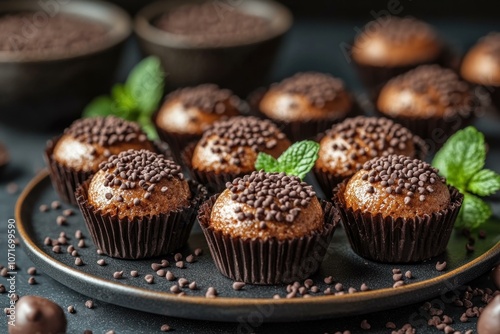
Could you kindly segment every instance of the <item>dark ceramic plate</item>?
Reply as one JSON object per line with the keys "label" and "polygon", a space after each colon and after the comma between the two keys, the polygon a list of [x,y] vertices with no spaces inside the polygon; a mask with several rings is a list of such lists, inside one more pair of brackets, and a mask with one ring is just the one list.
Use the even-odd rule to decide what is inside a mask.
{"label": "dark ceramic plate", "polygon": [[[187,263],[183,270],[171,265],[168,269],[178,277],[197,282],[198,290],[183,289],[187,295],[180,297],[170,292],[170,287],[176,283],[157,276],[151,268],[151,263],[161,261],[157,259],[137,261],[119,260],[97,255],[95,245],[86,237],[87,248],[78,248],[74,236],[75,230],[80,229],[88,236],[82,217],[79,212],[69,218],[67,226],[58,226],[55,219],[67,206],[44,213],[39,212],[40,204],[48,204],[57,199],[46,172],[41,172],[26,188],[20,197],[16,208],[17,228],[25,246],[25,250],[37,267],[61,283],[87,296],[118,305],[148,312],[178,317],[207,320],[248,322],[263,321],[299,321],[359,314],[393,308],[425,300],[445,293],[479,276],[500,260],[500,225],[498,221],[491,221],[483,227],[488,236],[484,239],[476,238],[474,253],[467,253],[465,247],[467,239],[458,232],[453,234],[446,254],[425,263],[408,265],[393,265],[370,262],[353,253],[341,227],[337,230],[323,263],[318,273],[311,277],[319,289],[318,293],[310,293],[312,298],[272,299],[273,295],[286,296],[286,286],[256,286],[248,285],[239,291],[232,290],[232,281],[220,275],[213,263],[203,236],[198,228],[194,228],[188,246],[180,252],[185,256],[192,254],[194,248],[203,248],[203,254],[193,263]],[[66,252],[66,246],[61,254],[55,254],[50,246],[44,245],[45,236],[55,238],[64,230],[70,238],[69,243],[75,246],[85,265],[78,267],[74,264],[75,258]],[[358,290],[363,282],[372,290],[341,295],[325,295],[324,290],[329,287],[322,280],[330,275],[347,289],[352,286]],[[395,266],[405,272],[411,269],[414,279],[405,279],[406,285],[393,289],[392,270]],[[217,298],[204,298],[209,286],[215,287],[219,294]],[[446,271],[438,272],[434,265],[439,261],[447,261],[448,265]],[[154,274],[155,284],[147,284],[144,278],[145,274]],[[113,278],[113,272],[124,270],[124,277],[118,280]],[[95,263],[100,258],[104,258],[108,265],[101,267]],[[141,274],[136,279],[130,276],[130,270],[137,270]],[[499,215],[500,205],[494,205],[495,213]],[[173,255],[164,257],[173,263]]]}

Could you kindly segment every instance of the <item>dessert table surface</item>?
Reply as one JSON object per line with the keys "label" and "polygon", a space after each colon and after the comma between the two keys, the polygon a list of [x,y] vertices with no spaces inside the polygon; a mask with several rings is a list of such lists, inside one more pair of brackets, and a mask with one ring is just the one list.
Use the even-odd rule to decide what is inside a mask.
{"label": "dessert table surface", "polygon": [[[16,249],[17,276],[16,293],[20,295],[38,295],[51,299],[64,308],[68,322],[68,333],[83,333],[87,328],[98,334],[113,330],[117,333],[159,333],[162,325],[167,324],[177,333],[332,333],[349,330],[353,333],[391,333],[385,326],[388,321],[393,322],[400,328],[408,322],[417,329],[417,333],[441,333],[437,329],[428,326],[425,313],[421,309],[422,303],[391,310],[346,318],[292,323],[262,323],[263,316],[247,317],[236,323],[224,323],[173,318],[140,312],[102,302],[95,301],[95,308],[87,309],[84,305],[89,298],[64,286],[40,271],[35,275],[37,284],[29,286],[26,270],[33,265],[19,244]],[[341,46],[352,41],[357,28],[363,26],[363,21],[344,21],[298,20],[286,37],[272,73],[272,79],[278,80],[299,71],[313,70],[328,72],[345,79],[348,87],[361,94],[362,89],[354,71],[344,56]],[[0,177],[0,265],[7,265],[7,221],[14,218],[15,203],[24,186],[44,167],[42,153],[46,140],[58,133],[29,131],[0,124],[0,139],[10,151],[11,161]],[[500,29],[497,21],[473,21],[454,19],[438,20],[430,20],[458,52],[462,53],[480,37],[491,31]],[[500,115],[491,112],[481,116],[475,125],[484,132],[490,145],[487,167],[498,171],[500,163],[500,132]],[[441,307],[445,313],[455,320],[453,328],[463,331],[476,328],[475,318],[466,323],[460,323],[459,319],[464,309],[451,304],[448,292],[429,301]],[[122,80],[140,56],[135,40],[127,44],[118,79]],[[494,288],[486,272],[478,279],[470,283],[471,287]],[[0,295],[0,308],[7,307],[9,301],[6,293]],[[7,333],[7,321],[0,321],[0,333]],[[366,319],[371,326],[370,330],[361,329],[361,322]],[[70,314],[65,310],[70,304],[76,308],[76,313]],[[0,284],[7,284],[6,278],[0,276]],[[499,201],[495,196],[492,201]]]}

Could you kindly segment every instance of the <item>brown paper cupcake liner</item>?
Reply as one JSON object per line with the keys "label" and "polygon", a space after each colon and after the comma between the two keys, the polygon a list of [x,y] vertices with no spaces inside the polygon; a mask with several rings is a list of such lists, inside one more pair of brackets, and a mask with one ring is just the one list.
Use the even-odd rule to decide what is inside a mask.
{"label": "brown paper cupcake liner", "polygon": [[154,257],[170,253],[180,248],[186,244],[196,217],[199,206],[206,197],[206,189],[195,181],[188,181],[191,192],[193,196],[189,206],[168,213],[164,213],[142,217],[126,218],[120,218],[116,215],[105,214],[88,203],[88,189],[91,178],[80,185],[75,194],[86,224],[95,245],[107,255],[112,257],[126,259],[140,259]]}
{"label": "brown paper cupcake liner", "polygon": [[[91,171],[79,171],[73,168],[70,168],[62,165],[53,159],[53,154],[54,148],[57,142],[62,136],[58,136],[53,139],[48,141],[44,153],[44,159],[49,169],[52,184],[60,198],[65,202],[76,206],[78,204],[75,197],[75,192],[78,186],[90,177],[94,173]],[[169,147],[159,141],[157,142],[152,142],[158,154],[162,154],[168,158],[172,158],[171,151]]]}
{"label": "brown paper cupcake liner", "polygon": [[269,117],[260,111],[259,106],[260,102],[266,93],[268,88],[258,88],[247,97],[248,102],[252,115],[261,118],[269,119],[281,129],[292,142],[308,139],[314,139],[319,134],[329,129],[333,125],[340,122],[346,118],[358,116],[363,114],[363,110],[362,108],[354,96],[353,97],[353,105],[351,109],[344,114],[333,117],[317,120],[282,121]]}
{"label": "brown paper cupcake liner", "polygon": [[92,171],[80,171],[63,166],[53,159],[53,152],[55,145],[61,136],[60,136],[48,141],[44,153],[44,158],[49,170],[50,178],[53,186],[60,198],[65,202],[74,205],[78,205],[74,194],[77,187],[92,175]]}
{"label": "brown paper cupcake liner", "polygon": [[337,211],[330,202],[322,201],[322,206],[324,213],[324,230],[302,237],[289,240],[279,240],[273,237],[267,240],[255,239],[246,239],[239,237],[232,237],[210,227],[210,216],[212,208],[218,195],[214,195],[200,207],[198,218],[201,227],[207,240],[215,265],[222,274],[234,280],[254,284],[264,284],[268,285],[286,283],[305,279],[317,271],[325,255],[339,220]]}
{"label": "brown paper cupcake liner", "polygon": [[333,201],[339,211],[349,241],[354,252],[367,259],[380,262],[393,263],[406,263],[423,261],[439,255],[445,251],[452,232],[454,223],[461,207],[463,196],[456,188],[449,186],[451,201],[449,208],[442,210],[431,215],[418,216],[413,219],[394,218],[390,217],[383,218],[381,214],[374,215],[360,210],[354,211],[346,206],[342,196],[347,182],[343,181],[334,191]]}
{"label": "brown paper cupcake liner", "polygon": [[[325,169],[314,166],[313,168],[313,172],[318,183],[325,196],[324,198],[328,200],[332,199],[333,193],[333,189],[340,183],[345,180],[350,178],[350,176],[341,176],[337,174],[332,173]],[[414,136],[415,153],[415,157],[421,160],[425,160],[427,153],[427,148],[425,142],[419,136]],[[320,141],[322,136],[318,136],[318,142]]]}
{"label": "brown paper cupcake liner", "polygon": [[238,177],[241,177],[249,173],[218,173],[207,171],[200,170],[192,167],[192,158],[196,144],[197,143],[190,143],[181,153],[181,158],[184,166],[188,171],[192,179],[196,180],[198,182],[206,187],[207,191],[210,195],[221,192],[226,188],[226,183],[231,182]]}

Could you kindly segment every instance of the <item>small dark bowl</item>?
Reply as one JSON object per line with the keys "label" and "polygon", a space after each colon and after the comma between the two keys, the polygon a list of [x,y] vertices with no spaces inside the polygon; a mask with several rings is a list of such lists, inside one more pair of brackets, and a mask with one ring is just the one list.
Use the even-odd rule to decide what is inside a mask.
{"label": "small dark bowl", "polygon": [[48,17],[51,13],[58,12],[73,15],[105,24],[110,29],[106,36],[98,41],[89,43],[88,47],[65,51],[58,50],[42,52],[0,52],[0,122],[28,129],[51,130],[65,126],[72,120],[80,116],[86,104],[97,95],[108,92],[113,81],[122,46],[131,33],[131,20],[127,13],[119,7],[100,1],[89,1],[73,0],[56,8],[45,9],[38,2],[26,1],[8,1],[0,3],[0,15],[8,13],[24,11],[39,13]]}
{"label": "small dark bowl", "polygon": [[167,32],[154,26],[152,22],[170,9],[189,3],[201,3],[205,0],[173,0],[157,2],[143,8],[137,15],[135,21],[135,29],[142,49],[145,54],[158,56],[161,60],[167,75],[166,86],[167,90],[206,83],[214,83],[232,89],[236,94],[243,96],[247,94],[253,89],[266,83],[266,80],[283,36],[291,27],[293,19],[289,9],[273,1],[257,0],[249,0],[243,1],[235,8],[240,11],[268,19],[271,27],[268,34],[253,41],[244,41],[237,43],[223,42],[216,45],[201,45],[192,42],[189,37]]}

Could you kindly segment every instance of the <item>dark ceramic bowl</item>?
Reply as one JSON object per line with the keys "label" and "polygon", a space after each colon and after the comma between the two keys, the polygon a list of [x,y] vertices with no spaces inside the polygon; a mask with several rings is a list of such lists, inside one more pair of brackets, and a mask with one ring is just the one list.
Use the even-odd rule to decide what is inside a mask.
{"label": "dark ceramic bowl", "polygon": [[13,1],[0,2],[0,15],[13,12],[28,11],[46,18],[56,12],[69,14],[103,23],[109,28],[109,32],[101,39],[89,43],[88,47],[69,50],[48,50],[42,53],[36,52],[20,52],[0,51],[0,121],[29,129],[53,129],[65,126],[72,120],[79,117],[86,104],[95,96],[109,91],[114,77],[122,46],[131,32],[131,21],[127,13],[117,6],[100,1],[91,1],[73,0],[55,7],[43,7],[36,1]]}
{"label": "dark ceramic bowl", "polygon": [[266,83],[267,76],[271,68],[282,37],[291,27],[293,19],[289,10],[276,2],[261,0],[247,0],[239,2],[235,9],[249,14],[258,16],[269,20],[271,28],[267,34],[253,41],[242,41],[238,43],[223,42],[215,45],[193,43],[189,37],[167,32],[154,26],[152,22],[169,10],[183,4],[204,2],[201,0],[173,0],[157,2],[143,8],[137,15],[135,21],[135,29],[142,49],[145,54],[158,56],[161,60],[167,75],[166,85],[168,90],[205,83],[214,83],[231,89],[240,96],[245,95],[253,89]]}

